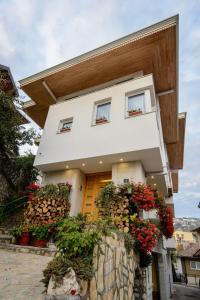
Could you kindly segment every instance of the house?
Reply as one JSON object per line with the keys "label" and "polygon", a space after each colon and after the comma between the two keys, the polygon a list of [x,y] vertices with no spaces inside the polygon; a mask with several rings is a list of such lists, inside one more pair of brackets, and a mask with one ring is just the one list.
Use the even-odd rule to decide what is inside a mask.
{"label": "house", "polygon": [[197,242],[193,244],[190,244],[186,249],[182,250],[177,253],[177,260],[180,265],[181,262],[181,274],[183,274],[186,279],[186,283],[189,285],[194,285],[199,286],[200,282],[200,248]]}
{"label": "house", "polygon": [[[178,64],[178,15],[168,19],[115,41],[68,61],[21,80],[20,85],[24,92],[31,98],[24,106],[24,110],[37,124],[43,128],[43,133],[34,164],[44,173],[43,184],[69,181],[73,187],[71,198],[71,215],[75,215],[80,212],[93,216],[97,215],[95,200],[101,188],[107,183],[111,181],[118,184],[130,181],[139,182],[146,182],[157,187],[162,193],[168,206],[173,207],[173,193],[178,193],[178,173],[183,167],[184,139],[186,114],[178,112],[178,83],[179,79]],[[147,289],[148,299],[170,299],[172,292],[172,279],[170,251],[176,247],[173,240],[161,240],[154,251],[153,264],[147,271]],[[157,219],[156,212],[144,214],[144,218]]]}
{"label": "house", "polygon": [[176,230],[173,235],[176,242],[176,247],[177,251],[181,250],[186,249],[189,245],[194,243],[197,242],[197,239],[194,233],[189,231]]}

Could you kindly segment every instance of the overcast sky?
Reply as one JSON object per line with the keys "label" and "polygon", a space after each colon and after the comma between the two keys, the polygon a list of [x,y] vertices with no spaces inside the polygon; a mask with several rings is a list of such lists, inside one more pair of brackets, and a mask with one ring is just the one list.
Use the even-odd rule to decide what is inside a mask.
{"label": "overcast sky", "polygon": [[180,86],[179,111],[187,111],[187,119],[185,157],[184,170],[180,172],[180,179],[179,194],[175,195],[175,208],[177,217],[200,217],[200,210],[197,206],[200,199],[200,100],[199,92],[200,84],[200,0],[151,0],[134,0],[130,1],[126,0],[55,0],[0,0],[0,63],[10,67],[16,81],[90,50],[142,28],[179,13],[180,17],[179,80]]}

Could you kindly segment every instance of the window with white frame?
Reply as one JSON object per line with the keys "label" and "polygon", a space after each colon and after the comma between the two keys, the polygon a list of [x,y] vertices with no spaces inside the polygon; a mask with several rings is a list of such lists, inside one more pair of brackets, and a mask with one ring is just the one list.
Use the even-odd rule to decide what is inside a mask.
{"label": "window with white frame", "polygon": [[100,124],[105,123],[110,121],[110,113],[111,101],[109,100],[110,101],[100,102],[96,103],[95,106],[95,113],[94,124]]}
{"label": "window with white frame", "polygon": [[72,126],[73,122],[73,118],[68,118],[70,119],[61,120],[59,126],[59,133],[67,132],[71,131]]}
{"label": "window with white frame", "polygon": [[145,112],[145,94],[143,93],[141,93],[139,94],[128,95],[127,98],[127,116],[136,116],[141,114]]}
{"label": "window with white frame", "polygon": [[196,270],[200,270],[200,260],[199,262],[195,261],[191,261],[190,264],[191,269]]}

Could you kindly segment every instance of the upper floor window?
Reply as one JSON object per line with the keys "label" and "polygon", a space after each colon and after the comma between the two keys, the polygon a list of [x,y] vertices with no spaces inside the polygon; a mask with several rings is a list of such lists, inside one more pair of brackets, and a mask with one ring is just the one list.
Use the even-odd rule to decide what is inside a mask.
{"label": "upper floor window", "polygon": [[127,97],[127,116],[136,116],[141,114],[145,112],[145,95],[144,93],[140,93],[142,94],[131,95]]}
{"label": "upper floor window", "polygon": [[67,132],[71,131],[72,126],[73,122],[73,119],[71,118],[69,119],[61,120],[59,126],[59,133]]}
{"label": "upper floor window", "polygon": [[95,110],[95,117],[94,124],[100,124],[105,123],[110,121],[110,113],[111,101],[105,101],[107,102],[102,102],[96,103]]}
{"label": "upper floor window", "polygon": [[190,263],[191,269],[198,270],[200,270],[200,260],[199,262],[195,261],[191,261]]}

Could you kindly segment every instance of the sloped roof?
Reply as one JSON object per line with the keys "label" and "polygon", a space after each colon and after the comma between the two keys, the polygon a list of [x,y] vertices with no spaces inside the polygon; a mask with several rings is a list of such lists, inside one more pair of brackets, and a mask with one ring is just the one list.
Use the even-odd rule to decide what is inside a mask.
{"label": "sloped roof", "polygon": [[189,245],[186,249],[182,250],[177,253],[177,256],[182,257],[196,257],[200,258],[200,248],[199,244],[195,243],[193,243]]}

